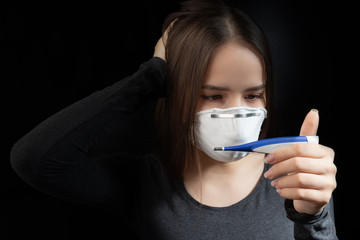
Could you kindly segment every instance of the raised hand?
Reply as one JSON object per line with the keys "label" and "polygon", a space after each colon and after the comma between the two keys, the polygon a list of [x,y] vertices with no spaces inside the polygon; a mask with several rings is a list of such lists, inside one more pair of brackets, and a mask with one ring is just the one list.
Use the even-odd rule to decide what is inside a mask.
{"label": "raised hand", "polygon": [[[293,200],[295,210],[300,213],[315,214],[321,211],[330,200],[333,191],[336,187],[336,181],[335,177],[337,169],[334,163],[334,152],[331,148],[318,144],[303,144],[299,143],[285,148],[279,149],[270,154],[265,158],[265,162],[274,165],[265,173],[265,177],[269,179],[274,179],[271,184],[275,187],[278,193],[283,197],[287,199]],[[312,136],[316,135],[319,122],[318,110],[312,110],[306,116],[300,131],[300,136]]]}

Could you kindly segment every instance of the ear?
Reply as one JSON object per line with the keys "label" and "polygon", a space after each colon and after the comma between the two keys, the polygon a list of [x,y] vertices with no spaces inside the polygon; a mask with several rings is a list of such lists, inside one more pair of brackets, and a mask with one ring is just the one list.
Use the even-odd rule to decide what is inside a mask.
{"label": "ear", "polygon": [[306,116],[301,127],[300,134],[300,136],[316,136],[319,124],[319,117],[318,110],[314,109],[312,109]]}

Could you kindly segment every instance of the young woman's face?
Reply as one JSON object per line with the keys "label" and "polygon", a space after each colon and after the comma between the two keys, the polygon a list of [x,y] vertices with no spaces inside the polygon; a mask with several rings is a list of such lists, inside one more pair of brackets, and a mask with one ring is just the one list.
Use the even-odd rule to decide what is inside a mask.
{"label": "young woman's face", "polygon": [[200,111],[212,108],[225,108],[245,106],[252,107],[265,107],[265,87],[263,77],[263,66],[259,57],[252,51],[248,48],[236,42],[229,42],[222,45],[216,49],[208,67],[207,71],[201,91],[199,103],[197,111]]}

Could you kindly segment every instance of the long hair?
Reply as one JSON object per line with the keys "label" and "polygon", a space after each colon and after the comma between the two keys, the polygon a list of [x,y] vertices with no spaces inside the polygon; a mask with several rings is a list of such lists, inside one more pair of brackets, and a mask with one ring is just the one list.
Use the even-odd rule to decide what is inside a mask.
{"label": "long hair", "polygon": [[157,120],[161,151],[160,158],[167,172],[172,178],[181,179],[185,170],[199,167],[199,160],[195,138],[195,118],[201,89],[210,60],[215,49],[219,46],[229,41],[236,41],[247,46],[262,59],[263,64],[265,87],[265,101],[268,117],[262,126],[261,139],[267,134],[272,116],[272,93],[273,77],[271,56],[267,40],[262,30],[249,16],[239,10],[228,7],[220,1],[198,0],[182,3],[180,11],[168,15],[164,22],[163,33],[173,23],[168,33],[166,48],[167,74],[166,97],[158,103]]}

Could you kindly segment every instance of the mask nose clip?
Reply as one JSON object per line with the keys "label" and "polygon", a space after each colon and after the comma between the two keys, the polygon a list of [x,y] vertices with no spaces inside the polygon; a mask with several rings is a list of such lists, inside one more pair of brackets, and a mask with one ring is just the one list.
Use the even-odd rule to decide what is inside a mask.
{"label": "mask nose clip", "polygon": [[241,113],[233,114],[211,114],[211,118],[245,118],[257,116],[261,116],[261,113],[257,112],[253,112],[255,113],[251,113],[239,114]]}

